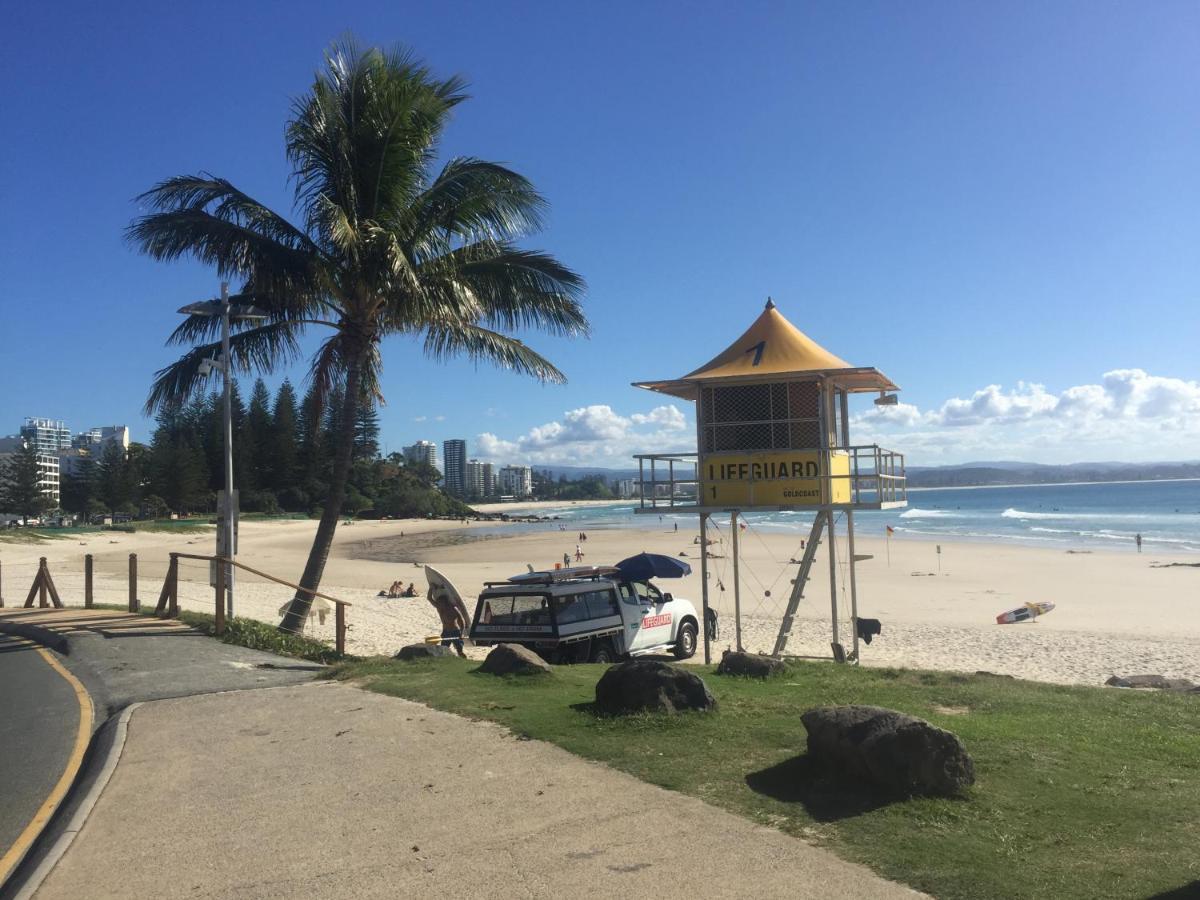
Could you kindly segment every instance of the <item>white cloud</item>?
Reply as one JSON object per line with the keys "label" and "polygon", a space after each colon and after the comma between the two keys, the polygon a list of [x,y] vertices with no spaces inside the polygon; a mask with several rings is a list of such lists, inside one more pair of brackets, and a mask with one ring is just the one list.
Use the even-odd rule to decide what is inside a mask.
{"label": "white cloud", "polygon": [[937,408],[923,411],[911,404],[870,408],[854,416],[855,441],[879,442],[908,453],[909,461],[926,463],[962,461],[968,459],[1022,459],[1065,462],[1087,459],[1135,459],[1196,458],[1200,439],[1200,382],[1152,375],[1138,368],[1107,371],[1097,383],[1072,386],[1058,393],[1048,392],[1042,384],[1019,382],[1013,390],[990,384],[965,398],[951,397]]}
{"label": "white cloud", "polygon": [[475,442],[477,457],[498,462],[521,464],[596,465],[616,467],[633,467],[633,453],[691,449],[692,441],[686,416],[677,407],[664,405],[645,413],[621,415],[606,404],[596,404],[563,412],[559,419],[536,426],[523,435],[509,440],[488,431],[478,435]]}
{"label": "white cloud", "polygon": [[419,416],[413,417],[413,421],[419,423],[427,421],[427,416],[421,415],[423,416]]}
{"label": "white cloud", "polygon": [[665,405],[654,408],[649,414],[634,414],[629,418],[636,424],[655,424],[667,430],[680,431],[687,429],[687,419],[677,407],[670,405]]}

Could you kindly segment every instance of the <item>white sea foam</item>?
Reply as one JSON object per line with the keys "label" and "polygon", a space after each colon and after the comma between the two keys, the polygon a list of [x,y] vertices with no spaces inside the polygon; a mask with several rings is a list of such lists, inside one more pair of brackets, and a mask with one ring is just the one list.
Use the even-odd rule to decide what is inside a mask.
{"label": "white sea foam", "polygon": [[1001,513],[1001,517],[1005,518],[1029,520],[1052,520],[1056,519],[1067,520],[1146,520],[1154,518],[1165,518],[1165,516],[1156,517],[1146,514],[1108,513],[1080,513],[1056,511],[1052,512],[1037,512],[1008,508]]}
{"label": "white sea foam", "polygon": [[965,518],[962,515],[942,510],[932,510],[917,508],[911,508],[900,514],[899,518],[903,519],[916,518]]}

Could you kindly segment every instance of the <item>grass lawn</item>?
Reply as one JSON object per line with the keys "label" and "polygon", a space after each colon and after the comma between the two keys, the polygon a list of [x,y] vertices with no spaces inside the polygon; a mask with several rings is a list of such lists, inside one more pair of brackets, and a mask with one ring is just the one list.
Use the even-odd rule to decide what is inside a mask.
{"label": "grass lawn", "polygon": [[[401,663],[385,659],[347,661],[335,671],[336,678],[362,678],[370,689],[423,702],[439,709],[496,722],[671,790],[676,790],[835,850],[887,877],[942,898],[1140,898],[1188,888],[1200,892],[1200,696],[1064,687],[985,676],[798,663],[787,674],[766,682],[716,676],[711,668],[697,667],[720,704],[716,714],[599,719],[589,709],[603,665],[558,666],[550,678],[502,678],[474,673],[477,662],[455,659]],[[805,732],[798,715],[814,705],[863,703],[903,710],[959,734],[976,762],[977,784],[960,799],[915,798],[888,802],[864,787],[833,780],[810,767],[805,756]]]}

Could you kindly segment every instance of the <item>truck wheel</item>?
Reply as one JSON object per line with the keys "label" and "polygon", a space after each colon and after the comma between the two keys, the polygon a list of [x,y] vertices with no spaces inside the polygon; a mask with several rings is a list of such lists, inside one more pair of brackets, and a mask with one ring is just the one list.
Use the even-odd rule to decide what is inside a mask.
{"label": "truck wheel", "polygon": [[676,659],[688,659],[695,654],[697,647],[697,629],[695,624],[689,621],[682,624],[679,629],[673,653]]}
{"label": "truck wheel", "polygon": [[592,663],[610,664],[615,661],[615,654],[610,643],[606,640],[602,640],[597,642],[592,654]]}

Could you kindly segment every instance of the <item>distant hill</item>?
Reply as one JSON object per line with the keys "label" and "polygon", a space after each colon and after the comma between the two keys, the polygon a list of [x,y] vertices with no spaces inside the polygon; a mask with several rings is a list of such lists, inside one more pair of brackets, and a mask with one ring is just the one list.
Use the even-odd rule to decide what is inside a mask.
{"label": "distant hill", "polygon": [[1155,480],[1182,478],[1200,478],[1200,462],[1128,463],[1104,462],[1089,462],[1058,465],[1012,462],[980,462],[952,466],[930,467],[908,466],[908,487],[955,487],[1015,484],[1052,484],[1057,483]]}
{"label": "distant hill", "polygon": [[[1052,484],[1056,483],[1155,480],[1182,478],[1200,478],[1200,462],[1127,463],[1104,461],[1054,465],[1015,461],[979,461],[953,465],[933,467],[911,465],[907,467],[909,487],[955,487],[1022,484]],[[533,467],[536,472],[548,472],[555,481],[562,476],[572,481],[599,475],[609,481],[639,477],[637,468],[620,469],[600,467],[547,465]],[[665,477],[665,471],[660,471],[660,477]]]}

